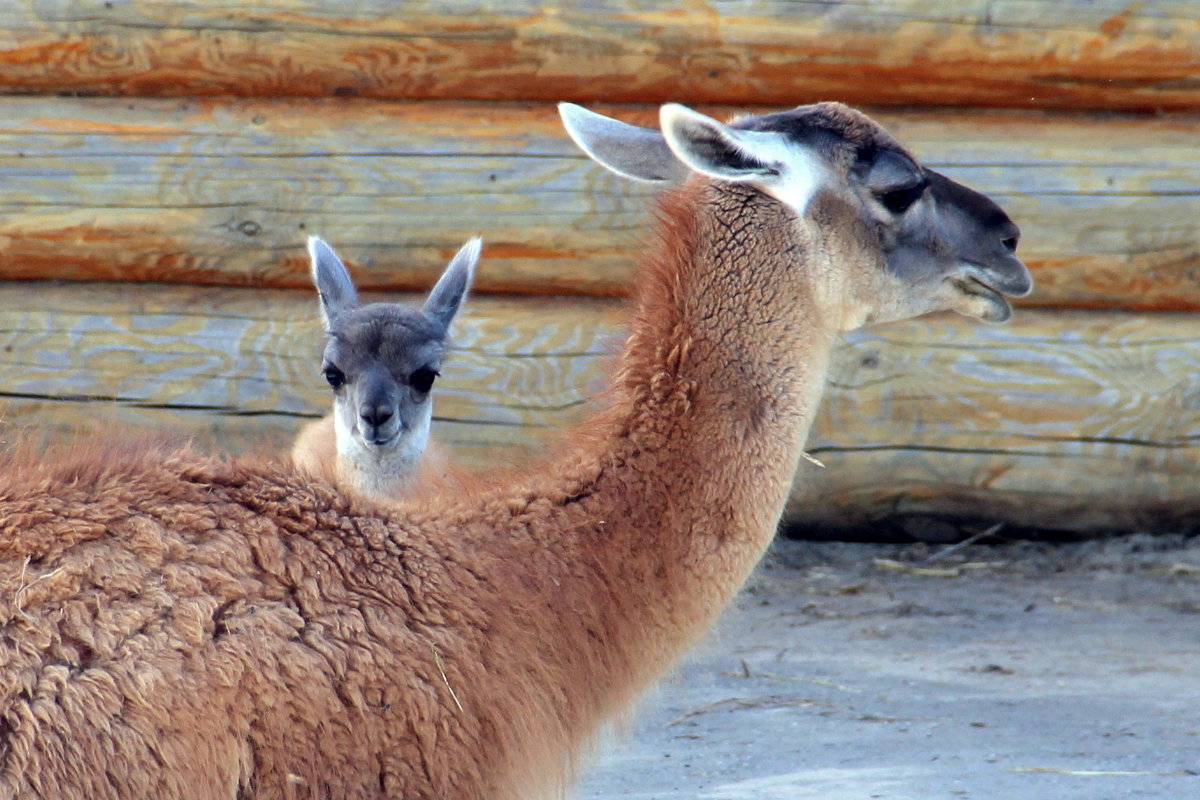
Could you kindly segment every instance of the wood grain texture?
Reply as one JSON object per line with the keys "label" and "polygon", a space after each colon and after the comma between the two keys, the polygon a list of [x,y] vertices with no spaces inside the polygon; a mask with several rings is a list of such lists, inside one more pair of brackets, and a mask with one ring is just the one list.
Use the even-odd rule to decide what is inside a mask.
{"label": "wood grain texture", "polygon": [[1200,525],[1200,483],[1195,479],[1200,458],[1200,316],[1188,314],[1137,315],[1106,312],[1024,312],[1006,327],[975,325],[958,318],[933,317],[852,333],[835,361],[826,398],[808,449],[827,469],[801,464],[789,506],[789,517],[802,524],[826,527],[857,526],[897,514],[992,519],[1038,528],[1099,531],[1195,529]]}
{"label": "wood grain texture", "polygon": [[[949,315],[854,332],[837,351],[826,395],[808,447],[826,469],[802,463],[787,514],[793,523],[824,528],[865,524],[897,515],[950,515],[1071,531],[1192,528],[1200,517],[1200,345],[1200,319],[1197,315],[1026,311],[1007,326],[986,327]],[[313,298],[308,293],[182,287],[0,283],[0,396],[9,400],[0,439],[12,439],[23,425],[54,439],[76,430],[108,428],[116,421],[139,428],[180,430],[228,450],[285,448],[301,423],[324,412],[330,397],[317,372],[321,337]],[[435,435],[455,448],[462,462],[480,465],[524,459],[592,409],[621,338],[622,302],[601,300],[496,299],[473,297],[456,329],[456,349],[436,390]]]}
{"label": "wood grain texture", "polygon": [[10,93],[77,93],[138,96],[355,96],[385,99],[451,99],[762,104],[793,104],[833,98],[857,104],[1119,109],[1200,109],[1200,34],[1194,4],[1186,0],[971,0],[954,4],[929,0],[872,0],[868,2],[643,2],[577,0],[548,6],[535,2],[302,0],[260,0],[242,3],[196,3],[179,0],[125,0],[118,2],[11,0],[0,7],[0,89]]}
{"label": "wood grain texture", "polygon": [[[606,296],[623,295],[650,225],[650,189],[608,174],[574,149],[550,106],[326,101],[199,101],[3,98],[0,111],[0,279],[140,280],[298,288],[309,286],[303,242],[307,233],[321,233],[356,269],[356,279],[367,288],[426,289],[468,235],[484,234],[485,250],[477,281],[479,291]],[[1200,310],[1199,117],[1066,117],[1033,112],[923,112],[884,113],[876,116],[932,166],[998,199],[1024,229],[1020,253],[1032,267],[1038,286],[1027,306]],[[653,108],[619,108],[613,113],[640,124],[653,124]]]}
{"label": "wood grain texture", "polygon": [[[138,421],[141,410],[152,411],[138,426],[171,425],[213,444],[241,451],[257,440],[258,420],[273,446],[289,440],[302,422],[327,412],[332,396],[319,371],[323,340],[315,292],[255,291],[150,285],[13,283],[0,283],[0,397],[11,399],[6,421],[22,425],[63,402],[70,404],[64,418],[52,413],[52,426],[107,426],[107,409],[115,409],[117,419]],[[521,301],[475,297],[455,324],[453,354],[436,389],[435,412],[441,440],[467,449],[511,445],[529,448],[569,421],[603,385],[603,355],[620,319],[620,301],[530,299]],[[418,302],[419,296],[391,295],[386,300]]]}

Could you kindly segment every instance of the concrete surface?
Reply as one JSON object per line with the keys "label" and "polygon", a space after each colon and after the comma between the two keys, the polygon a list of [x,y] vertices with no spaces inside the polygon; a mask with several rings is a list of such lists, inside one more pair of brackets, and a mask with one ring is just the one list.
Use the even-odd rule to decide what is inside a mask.
{"label": "concrete surface", "polygon": [[754,800],[935,800],[946,799],[1111,800],[1200,798],[1200,539],[1138,536],[1063,545],[1020,543],[967,547],[935,558],[943,547],[779,542],[707,642],[646,700],[630,729],[612,737],[574,796],[580,800],[615,800],[619,798]]}

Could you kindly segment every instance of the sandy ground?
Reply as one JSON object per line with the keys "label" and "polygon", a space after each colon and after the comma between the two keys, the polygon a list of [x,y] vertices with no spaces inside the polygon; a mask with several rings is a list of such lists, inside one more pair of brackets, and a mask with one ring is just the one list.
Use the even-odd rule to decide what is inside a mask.
{"label": "sandy ground", "polygon": [[622,798],[760,800],[939,800],[943,798],[1046,800],[1200,799],[1200,539],[1139,536],[1064,545],[1017,543],[965,548],[933,558],[945,547],[779,542],[711,638],[646,701],[630,731],[611,740],[574,797],[583,800]]}

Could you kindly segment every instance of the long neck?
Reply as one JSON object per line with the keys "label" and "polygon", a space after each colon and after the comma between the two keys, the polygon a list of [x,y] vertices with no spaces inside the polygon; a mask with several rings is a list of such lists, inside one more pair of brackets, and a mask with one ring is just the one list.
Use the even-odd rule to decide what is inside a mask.
{"label": "long neck", "polygon": [[707,626],[737,591],[772,539],[821,393],[836,330],[823,316],[813,288],[817,244],[798,240],[803,231],[789,210],[754,190],[696,183],[663,201],[660,242],[642,277],[646,282],[624,357],[619,390],[627,411],[625,431],[608,446],[623,468],[613,478],[613,504],[624,502],[634,524],[628,532],[656,566],[643,580],[667,572],[661,599],[686,642]]}
{"label": "long neck", "polygon": [[555,641],[556,663],[545,683],[553,684],[554,712],[568,741],[582,742],[663,672],[706,630],[736,593],[772,539],[820,395],[835,332],[820,316],[805,272],[808,255],[789,211],[757,193],[695,184],[665,198],[661,211],[661,242],[640,277],[642,292],[615,384],[613,408],[587,432],[593,442],[558,464],[555,473],[531,484],[532,511],[519,517],[518,534],[494,545],[500,551],[524,546],[528,552],[506,559],[511,591],[546,611],[544,626],[527,617],[529,641]]}

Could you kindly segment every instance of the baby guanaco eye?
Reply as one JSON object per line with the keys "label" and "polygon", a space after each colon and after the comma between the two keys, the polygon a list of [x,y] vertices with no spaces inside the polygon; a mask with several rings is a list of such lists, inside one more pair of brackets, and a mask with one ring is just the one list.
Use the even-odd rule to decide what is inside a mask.
{"label": "baby guanaco eye", "polygon": [[345,384],[345,375],[335,366],[330,365],[325,367],[323,373],[325,378],[331,387],[336,390]]}
{"label": "baby guanaco eye", "polygon": [[900,215],[907,211],[924,193],[928,182],[922,181],[910,186],[881,193],[877,196],[880,202],[893,214]]}
{"label": "baby guanaco eye", "polygon": [[435,380],[438,375],[437,371],[427,368],[419,368],[409,375],[409,385],[416,391],[420,393],[426,393],[430,391]]}

